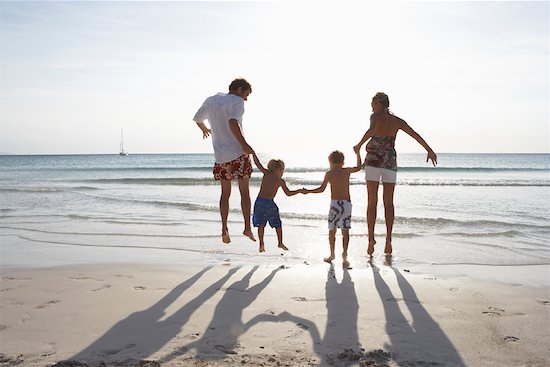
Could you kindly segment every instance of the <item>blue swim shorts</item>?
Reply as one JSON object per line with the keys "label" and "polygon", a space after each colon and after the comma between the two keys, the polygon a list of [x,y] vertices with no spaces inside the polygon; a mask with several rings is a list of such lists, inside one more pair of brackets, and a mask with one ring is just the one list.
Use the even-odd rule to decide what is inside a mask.
{"label": "blue swim shorts", "polygon": [[265,226],[268,221],[272,228],[281,228],[282,225],[279,214],[279,210],[273,199],[264,198],[258,197],[255,202],[254,207],[253,217],[252,219],[254,227]]}

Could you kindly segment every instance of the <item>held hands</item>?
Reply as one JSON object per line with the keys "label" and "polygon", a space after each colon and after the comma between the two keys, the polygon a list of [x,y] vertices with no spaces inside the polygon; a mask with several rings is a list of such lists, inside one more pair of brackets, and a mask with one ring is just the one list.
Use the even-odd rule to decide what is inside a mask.
{"label": "held hands", "polygon": [[361,145],[355,145],[353,148],[354,151],[357,155],[360,151]]}
{"label": "held hands", "polygon": [[428,151],[426,162],[428,162],[430,159],[435,167],[437,163],[437,156],[433,150],[429,150],[431,151]]}
{"label": "held hands", "polygon": [[304,194],[308,194],[309,192],[309,190],[305,188],[302,188],[298,190],[300,192],[298,193]]}

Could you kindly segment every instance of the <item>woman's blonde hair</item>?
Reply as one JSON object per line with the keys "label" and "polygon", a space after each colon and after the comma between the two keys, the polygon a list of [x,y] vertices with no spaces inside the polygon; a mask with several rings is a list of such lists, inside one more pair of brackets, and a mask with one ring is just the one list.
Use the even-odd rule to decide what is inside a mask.
{"label": "woman's blonde hair", "polygon": [[377,92],[375,96],[373,97],[373,101],[376,101],[380,103],[384,106],[385,109],[389,109],[390,104],[389,99],[389,98],[385,93],[381,92]]}

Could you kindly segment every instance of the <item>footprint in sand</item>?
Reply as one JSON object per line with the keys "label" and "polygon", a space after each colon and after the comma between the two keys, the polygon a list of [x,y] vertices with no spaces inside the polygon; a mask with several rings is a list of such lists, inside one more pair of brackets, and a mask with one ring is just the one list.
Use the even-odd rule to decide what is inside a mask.
{"label": "footprint in sand", "polygon": [[188,334],[183,337],[188,340],[193,340],[199,337],[201,335],[198,333],[190,333],[192,334]]}
{"label": "footprint in sand", "polygon": [[103,350],[102,352],[106,355],[115,355],[125,350],[131,349],[132,348],[136,346],[135,344],[129,344],[124,347],[119,349],[117,349]]}
{"label": "footprint in sand", "polygon": [[4,325],[0,325],[0,332],[8,328],[8,326]]}
{"label": "footprint in sand", "polygon": [[92,290],[92,292],[96,292],[101,290],[110,288],[112,286],[109,284],[104,284],[100,287]]}
{"label": "footprint in sand", "polygon": [[485,311],[481,313],[486,314],[490,316],[502,316],[502,312],[503,314],[505,311],[505,310],[495,307],[488,307],[489,311]]}
{"label": "footprint in sand", "polygon": [[514,342],[519,341],[519,338],[514,336],[505,336],[504,339],[506,341]]}
{"label": "footprint in sand", "polygon": [[538,300],[537,302],[545,306],[550,306],[550,301],[544,301]]}
{"label": "footprint in sand", "polygon": [[34,308],[37,309],[42,309],[50,305],[56,304],[62,302],[59,300],[52,300],[36,307]]}
{"label": "footprint in sand", "polygon": [[305,331],[309,330],[309,327],[301,323],[297,323],[295,327],[289,330],[289,335],[285,337],[288,338],[294,338],[299,335],[301,334]]}
{"label": "footprint in sand", "polygon": [[292,297],[292,299],[299,302],[303,302],[308,301],[308,299],[304,297]]}
{"label": "footprint in sand", "polygon": [[136,286],[135,285],[134,290],[140,290],[138,291],[146,290],[146,287],[144,286]]}

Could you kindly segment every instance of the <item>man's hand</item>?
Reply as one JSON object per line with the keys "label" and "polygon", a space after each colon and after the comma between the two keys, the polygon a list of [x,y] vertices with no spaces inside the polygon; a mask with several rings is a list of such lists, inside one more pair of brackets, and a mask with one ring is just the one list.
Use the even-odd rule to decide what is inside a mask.
{"label": "man's hand", "polygon": [[206,129],[202,129],[203,135],[203,139],[204,139],[208,138],[211,134],[211,129],[205,128]]}

